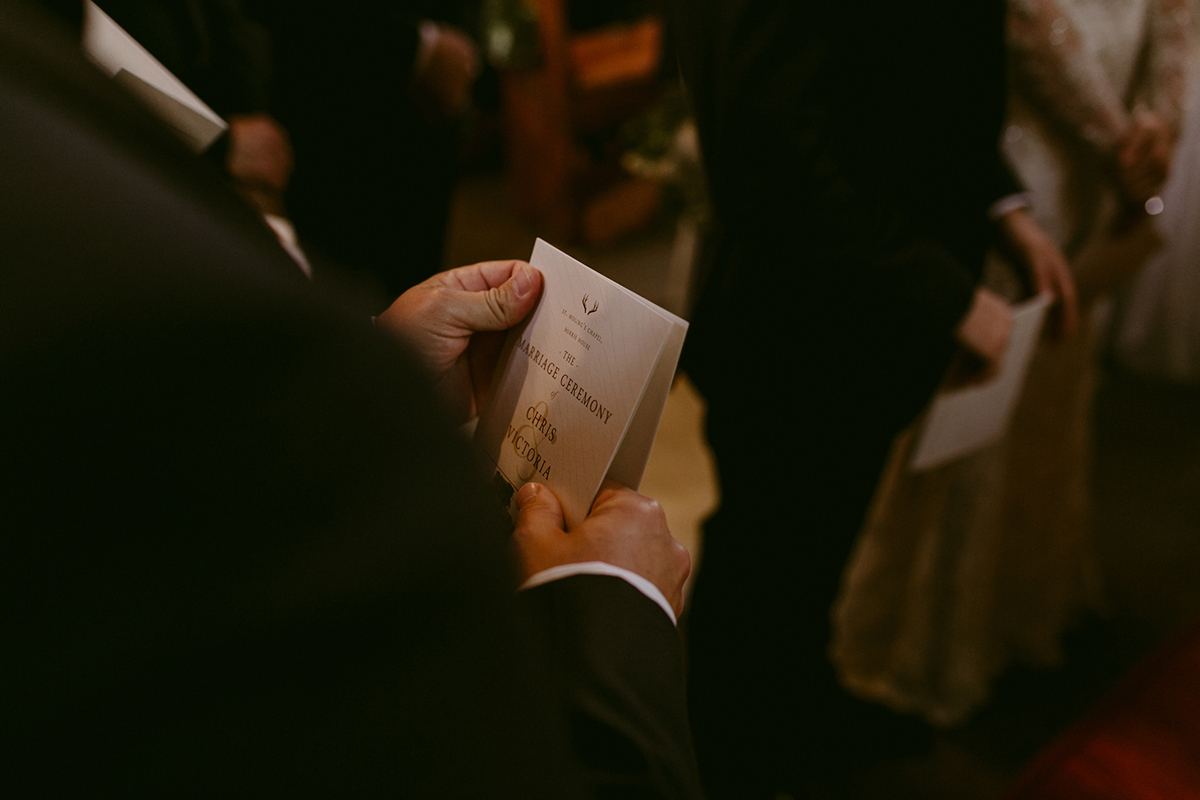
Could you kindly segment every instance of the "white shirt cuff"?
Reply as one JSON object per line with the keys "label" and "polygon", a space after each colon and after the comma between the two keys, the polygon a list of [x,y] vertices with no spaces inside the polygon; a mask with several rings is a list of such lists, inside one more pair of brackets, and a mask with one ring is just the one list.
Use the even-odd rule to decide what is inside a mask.
{"label": "white shirt cuff", "polygon": [[308,278],[312,280],[312,269],[306,256],[299,244],[294,226],[289,220],[273,214],[265,213],[263,217],[275,234],[281,246],[305,274]]}
{"label": "white shirt cuff", "polygon": [[671,606],[657,586],[644,577],[626,569],[605,562],[593,561],[558,565],[535,574],[519,587],[519,591],[531,588],[564,578],[577,575],[604,575],[622,578],[660,606],[670,619],[673,625],[677,625],[677,618]]}
{"label": "white shirt cuff", "polygon": [[1012,211],[1032,207],[1032,194],[1026,191],[1006,196],[996,201],[988,208],[987,215],[990,220],[997,221]]}

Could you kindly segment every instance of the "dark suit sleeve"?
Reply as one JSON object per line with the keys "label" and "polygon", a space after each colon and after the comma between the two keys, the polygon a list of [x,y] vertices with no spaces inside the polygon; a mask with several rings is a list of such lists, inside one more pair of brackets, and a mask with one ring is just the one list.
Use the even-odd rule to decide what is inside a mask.
{"label": "dark suit sleeve", "polygon": [[581,575],[555,581],[518,593],[548,649],[550,670],[558,698],[565,709],[572,746],[584,770],[586,782],[595,787],[598,797],[695,798],[701,797],[687,719],[681,647],[678,632],[660,607],[623,579],[609,576]]}

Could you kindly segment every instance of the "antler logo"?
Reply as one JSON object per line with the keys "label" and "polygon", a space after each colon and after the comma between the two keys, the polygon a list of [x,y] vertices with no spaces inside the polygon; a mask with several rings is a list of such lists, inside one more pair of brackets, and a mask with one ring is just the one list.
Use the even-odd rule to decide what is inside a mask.
{"label": "antler logo", "polygon": [[592,306],[589,310],[588,305],[589,295],[585,294],[582,299],[582,305],[586,316],[598,310],[598,301],[594,301]]}

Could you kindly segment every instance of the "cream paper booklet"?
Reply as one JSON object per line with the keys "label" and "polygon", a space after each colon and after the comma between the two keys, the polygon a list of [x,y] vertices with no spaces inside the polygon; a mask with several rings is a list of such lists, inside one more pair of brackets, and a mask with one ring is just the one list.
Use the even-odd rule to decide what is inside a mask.
{"label": "cream paper booklet", "polygon": [[204,152],[227,128],[226,122],[103,11],[90,0],[84,4],[82,46],[87,56],[141,102],[157,117],[166,124],[196,153]]}
{"label": "cream paper booklet", "polygon": [[488,400],[475,432],[475,441],[495,467],[492,481],[501,502],[513,514],[515,491],[528,481],[548,485],[561,501],[568,530],[584,520],[605,477],[635,489],[640,485],[675,372],[688,323],[635,294],[539,239],[529,262],[543,274],[543,291],[538,305],[527,320],[508,333]]}
{"label": "cream paper booklet", "polygon": [[1052,298],[1049,294],[1043,294],[1012,307],[1012,325],[1008,345],[999,373],[985,383],[940,392],[936,395],[925,422],[910,465],[911,470],[918,472],[934,468],[976,451],[999,440],[1007,429],[1021,392]]}

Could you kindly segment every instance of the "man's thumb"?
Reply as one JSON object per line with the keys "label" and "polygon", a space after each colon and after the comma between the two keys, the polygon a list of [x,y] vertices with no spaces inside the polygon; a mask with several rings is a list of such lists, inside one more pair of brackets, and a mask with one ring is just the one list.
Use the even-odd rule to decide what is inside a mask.
{"label": "man's thumb", "polygon": [[522,321],[532,310],[536,303],[541,285],[542,277],[539,271],[525,264],[521,264],[514,269],[509,279],[499,286],[485,291],[473,293],[463,310],[464,322],[474,331],[494,331],[505,330]]}
{"label": "man's thumb", "polygon": [[544,533],[548,530],[561,531],[566,528],[561,507],[553,492],[544,486],[536,483],[527,483],[517,492],[516,499],[518,510],[515,531],[536,534]]}

